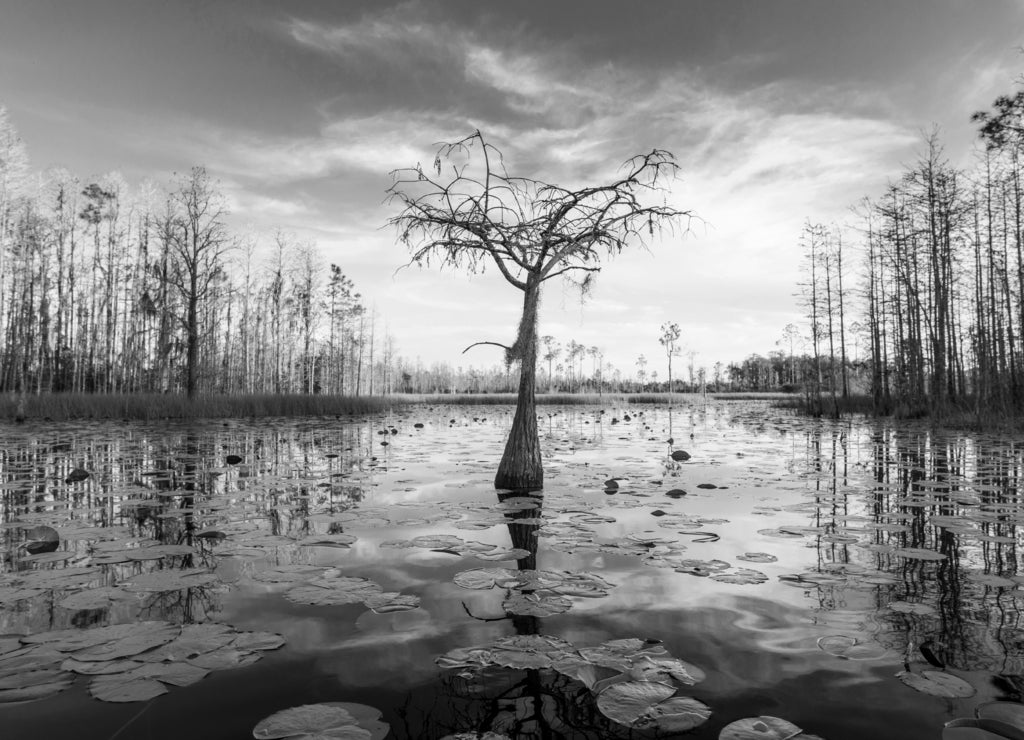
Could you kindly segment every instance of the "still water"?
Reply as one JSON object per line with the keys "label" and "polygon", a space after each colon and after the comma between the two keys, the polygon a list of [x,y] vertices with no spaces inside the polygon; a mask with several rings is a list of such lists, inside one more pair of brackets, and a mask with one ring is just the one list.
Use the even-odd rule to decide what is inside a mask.
{"label": "still water", "polygon": [[755,401],[675,406],[540,407],[546,478],[543,495],[513,496],[490,485],[513,409],[505,406],[416,406],[373,417],[184,423],[44,423],[0,427],[0,737],[7,738],[247,738],[263,718],[287,708],[333,701],[368,705],[382,715],[349,736],[390,738],[497,737],[532,738],[718,737],[724,727],[743,718],[778,717],[819,738],[941,738],[943,725],[996,701],[1019,702],[1024,688],[1024,630],[1018,557],[1022,445],[1008,437],[931,430],[923,425],[869,420],[833,422],[795,417]]}

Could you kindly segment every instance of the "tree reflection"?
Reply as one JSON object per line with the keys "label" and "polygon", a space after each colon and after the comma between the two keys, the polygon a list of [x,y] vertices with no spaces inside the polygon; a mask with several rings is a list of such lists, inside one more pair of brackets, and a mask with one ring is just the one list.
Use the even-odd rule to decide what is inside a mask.
{"label": "tree reflection", "polygon": [[[824,613],[851,606],[862,612],[861,625],[879,625],[872,638],[902,656],[908,670],[936,667],[988,671],[999,686],[1014,686],[1010,678],[1024,673],[1024,645],[1021,616],[1024,605],[1017,565],[1018,522],[1024,511],[1019,489],[1024,462],[1021,449],[1002,440],[878,424],[864,438],[868,459],[861,463],[859,442],[849,447],[847,430],[825,425],[807,433],[807,469],[813,480],[813,508],[819,573],[848,574],[837,582],[817,583],[810,592]],[[862,466],[869,470],[874,489],[863,493],[848,476],[850,469]],[[836,547],[836,535],[850,542]]]}
{"label": "tree reflection", "polygon": [[[578,738],[582,740],[626,736],[628,732],[605,718],[597,709],[593,693],[583,683],[548,668],[514,668],[489,666],[469,678],[450,673],[441,680],[441,691],[446,703],[420,710],[415,706],[417,694],[410,695],[402,714],[407,717],[422,714],[421,725],[404,727],[404,738],[438,737],[457,732],[500,733],[512,738],[532,739]],[[538,529],[542,513],[543,495],[538,492],[527,496],[515,491],[497,491],[498,504],[512,503],[521,505],[504,513],[512,547],[529,553],[516,561],[516,570],[524,575],[538,570]],[[507,609],[501,617],[476,616],[464,602],[465,611],[475,620],[486,622],[508,622],[515,636],[535,636],[544,634],[543,618],[535,615],[517,614]],[[532,594],[536,589],[519,587],[517,593]],[[522,505],[524,500],[536,505],[530,509]],[[506,589],[506,598],[512,596],[514,589]],[[432,688],[428,694],[437,702]]]}

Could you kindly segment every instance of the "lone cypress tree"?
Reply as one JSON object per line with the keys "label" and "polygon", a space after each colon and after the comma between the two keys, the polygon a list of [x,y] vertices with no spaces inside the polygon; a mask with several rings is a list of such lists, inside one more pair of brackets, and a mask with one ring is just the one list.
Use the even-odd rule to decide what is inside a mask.
{"label": "lone cypress tree", "polygon": [[573,190],[529,178],[511,176],[505,169],[501,152],[476,131],[465,139],[440,145],[430,175],[420,166],[393,171],[389,197],[401,204],[401,211],[389,221],[411,252],[411,264],[435,264],[476,273],[493,264],[508,282],[523,293],[523,309],[514,343],[480,342],[504,347],[506,363],[518,362],[520,375],[516,413],[495,479],[496,488],[526,491],[543,488],[543,472],[535,409],[538,311],[542,284],[558,276],[576,277],[585,289],[605,259],[621,252],[631,242],[644,243],[644,237],[690,218],[691,214],[666,204],[644,205],[641,195],[667,192],[666,184],[678,169],[672,153],[656,149],[625,161],[618,178],[604,184]]}

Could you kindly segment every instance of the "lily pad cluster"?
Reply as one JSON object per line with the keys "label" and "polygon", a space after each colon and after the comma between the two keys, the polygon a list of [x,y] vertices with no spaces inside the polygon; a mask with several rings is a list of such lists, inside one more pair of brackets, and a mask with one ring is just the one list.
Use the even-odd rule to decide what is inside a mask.
{"label": "lily pad cluster", "polygon": [[436,660],[443,669],[456,671],[459,676],[472,681],[483,670],[493,668],[550,670],[581,682],[590,690],[599,711],[610,720],[629,729],[683,732],[703,724],[711,716],[711,708],[691,697],[676,695],[680,687],[694,685],[704,679],[705,673],[696,666],[671,656],[661,643],[632,638],[608,641],[596,646],[578,648],[571,643],[556,637],[540,635],[523,635],[501,638],[487,646],[454,649]]}
{"label": "lily pad cluster", "polygon": [[470,555],[479,559],[489,561],[505,561],[522,559],[531,556],[530,551],[522,548],[510,548],[484,543],[468,541],[453,535],[425,535],[406,540],[391,540],[380,543],[380,547],[399,549],[419,548],[456,555]]}
{"label": "lily pad cluster", "polygon": [[142,621],[88,629],[69,629],[0,638],[0,703],[17,702],[43,698],[59,692],[71,684],[77,675],[90,676],[89,694],[100,700],[111,702],[145,701],[167,692],[167,686],[187,686],[203,678],[211,671],[251,664],[261,658],[264,651],[277,649],[285,643],[284,638],[276,633],[239,631],[226,624],[205,623],[180,626],[164,621]]}
{"label": "lily pad cluster", "polygon": [[504,568],[480,568],[459,572],[453,579],[457,586],[471,590],[506,589],[512,592],[502,603],[503,610],[508,613],[527,616],[545,617],[566,612],[573,606],[569,597],[594,598],[606,597],[614,585],[598,575],[585,572],[522,570],[512,570]]}

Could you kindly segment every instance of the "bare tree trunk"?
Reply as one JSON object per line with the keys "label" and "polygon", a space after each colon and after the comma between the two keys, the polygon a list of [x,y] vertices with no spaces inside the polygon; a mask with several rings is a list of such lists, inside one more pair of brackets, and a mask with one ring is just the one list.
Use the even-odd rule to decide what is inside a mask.
{"label": "bare tree trunk", "polygon": [[531,275],[524,293],[524,307],[516,341],[509,353],[511,359],[518,359],[520,363],[520,378],[516,411],[512,426],[494,482],[495,488],[525,491],[538,490],[543,487],[543,470],[536,416],[535,396],[537,345],[537,317],[540,294],[540,283]]}

